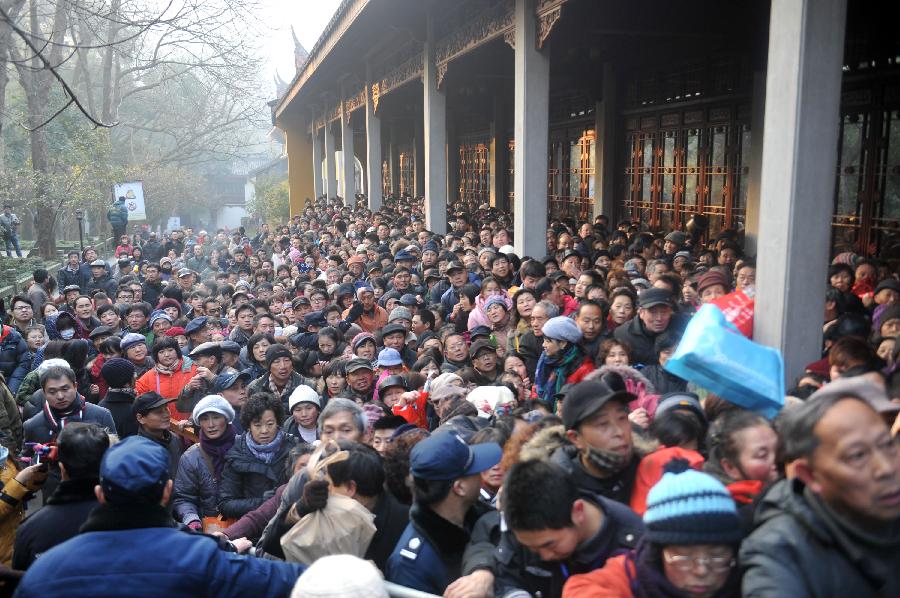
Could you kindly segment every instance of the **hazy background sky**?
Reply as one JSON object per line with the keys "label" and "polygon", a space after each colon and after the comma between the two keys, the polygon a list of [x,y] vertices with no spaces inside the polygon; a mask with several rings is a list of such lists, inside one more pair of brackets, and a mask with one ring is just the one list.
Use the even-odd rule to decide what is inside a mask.
{"label": "hazy background sky", "polygon": [[290,82],[294,75],[294,49],[290,28],[293,27],[298,39],[309,52],[312,48],[342,0],[265,0],[266,10],[262,18],[269,28],[268,35],[261,40],[263,51],[269,62],[268,72],[265,78],[267,95],[275,97],[275,89],[273,80],[276,70],[283,80]]}

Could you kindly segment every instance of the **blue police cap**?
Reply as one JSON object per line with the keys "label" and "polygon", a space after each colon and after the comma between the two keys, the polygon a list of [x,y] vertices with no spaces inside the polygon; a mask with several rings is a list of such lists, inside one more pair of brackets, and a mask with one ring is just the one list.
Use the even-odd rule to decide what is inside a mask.
{"label": "blue police cap", "polygon": [[401,261],[412,261],[416,259],[413,255],[404,249],[398,251],[394,257],[394,262]]}
{"label": "blue police cap", "polygon": [[185,327],[185,335],[189,335],[197,331],[206,326],[208,320],[207,316],[201,316],[191,320]]}
{"label": "blue police cap", "polygon": [[157,443],[143,437],[135,435],[113,445],[107,450],[102,459],[100,470],[100,479],[101,485],[106,493],[119,495],[123,493],[139,497],[158,488],[169,479],[169,459],[167,451]]}
{"label": "blue police cap", "polygon": [[218,393],[231,388],[238,379],[242,379],[245,384],[250,383],[252,376],[249,371],[244,370],[244,371],[220,374],[215,377],[212,387],[212,393]]}
{"label": "blue police cap", "polygon": [[415,477],[428,480],[449,481],[483,472],[497,464],[502,457],[502,449],[498,443],[489,443],[468,445],[458,433],[451,431],[435,434],[415,445],[410,456],[410,472]]}
{"label": "blue police cap", "polygon": [[304,323],[306,327],[313,326],[321,328],[328,326],[327,320],[325,318],[322,310],[318,310],[307,313],[304,317]]}

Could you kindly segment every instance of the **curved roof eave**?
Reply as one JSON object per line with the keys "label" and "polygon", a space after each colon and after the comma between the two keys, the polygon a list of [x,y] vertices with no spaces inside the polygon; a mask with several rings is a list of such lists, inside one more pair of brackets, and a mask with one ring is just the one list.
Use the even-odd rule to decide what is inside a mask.
{"label": "curved roof eave", "polygon": [[359,16],[371,0],[343,0],[323,32],[309,53],[309,56],[291,83],[286,93],[279,99],[275,109],[275,118],[279,117],[326,58],[338,43],[343,34]]}

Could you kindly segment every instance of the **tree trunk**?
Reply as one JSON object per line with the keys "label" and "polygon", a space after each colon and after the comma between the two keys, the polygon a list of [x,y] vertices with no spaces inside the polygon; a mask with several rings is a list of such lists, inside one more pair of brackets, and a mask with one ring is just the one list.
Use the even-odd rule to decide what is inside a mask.
{"label": "tree trunk", "polygon": [[110,7],[110,17],[106,41],[107,45],[104,52],[102,66],[102,122],[107,123],[114,121],[113,115],[117,107],[114,97],[116,79],[113,72],[116,39],[121,26],[119,20],[120,0],[112,0]]}
{"label": "tree trunk", "polygon": [[[44,67],[40,59],[35,56],[30,69],[18,62],[16,64],[22,86],[26,92],[29,115],[30,140],[33,177],[33,203],[35,214],[35,247],[33,252],[47,259],[54,259],[56,248],[56,210],[54,198],[50,196],[49,183],[51,177],[49,155],[45,127],[41,126],[50,115],[49,103],[50,91],[54,81],[52,73]],[[66,28],[67,14],[67,1],[59,0],[54,11],[51,37],[55,44],[48,57],[49,64],[55,66],[61,63],[61,46]],[[36,44],[40,44],[37,38],[42,37],[38,15],[38,0],[31,0],[29,17],[31,32]]]}
{"label": "tree trunk", "polygon": [[[4,171],[5,161],[5,157],[4,146],[2,142],[3,123],[6,104],[6,90],[8,82],[8,76],[6,66],[8,64],[9,52],[9,44],[13,43],[12,30],[4,21],[0,21],[0,65],[4,65],[0,70],[0,171]],[[15,23],[17,19],[25,0],[3,0],[0,4],[5,12],[9,17],[10,22]]]}

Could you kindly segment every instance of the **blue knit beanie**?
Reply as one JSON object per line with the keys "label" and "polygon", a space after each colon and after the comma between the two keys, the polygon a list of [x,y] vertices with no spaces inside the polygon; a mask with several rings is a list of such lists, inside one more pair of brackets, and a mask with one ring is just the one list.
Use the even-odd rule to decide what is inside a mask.
{"label": "blue knit beanie", "polygon": [[725,486],[710,475],[691,469],[686,461],[676,459],[666,465],[662,479],[652,487],[647,496],[647,507],[644,517],[647,539],[651,542],[662,545],[735,544],[741,540],[741,524],[734,501]]}
{"label": "blue knit beanie", "polygon": [[579,343],[582,339],[582,333],[575,322],[570,318],[562,316],[557,316],[548,320],[542,327],[541,331],[544,336],[554,340],[564,340],[574,344]]}

